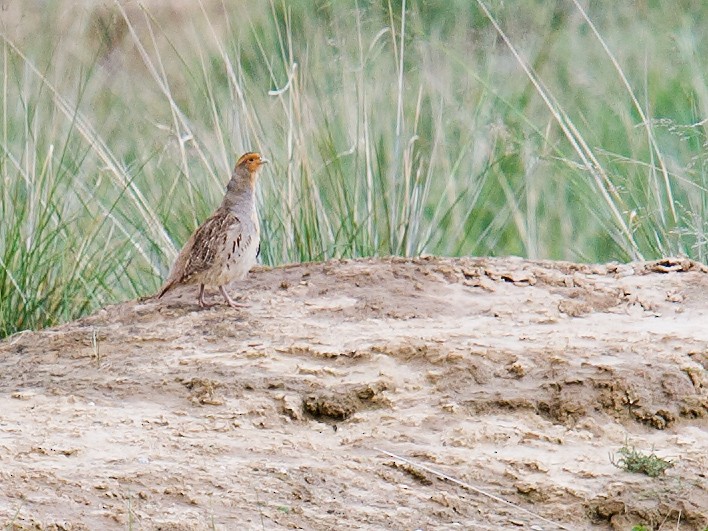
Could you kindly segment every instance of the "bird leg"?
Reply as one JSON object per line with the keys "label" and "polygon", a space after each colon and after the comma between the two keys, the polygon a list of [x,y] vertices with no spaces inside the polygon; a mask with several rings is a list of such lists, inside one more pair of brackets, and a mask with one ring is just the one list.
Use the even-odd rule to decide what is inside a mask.
{"label": "bird leg", "polygon": [[204,298],[205,285],[204,284],[200,284],[200,288],[199,292],[198,303],[199,307],[203,308],[207,308],[213,305],[210,305],[205,303]]}
{"label": "bird leg", "polygon": [[229,306],[233,308],[241,308],[248,307],[244,304],[240,304],[233,300],[226,290],[223,285],[219,287],[220,291],[224,297]]}

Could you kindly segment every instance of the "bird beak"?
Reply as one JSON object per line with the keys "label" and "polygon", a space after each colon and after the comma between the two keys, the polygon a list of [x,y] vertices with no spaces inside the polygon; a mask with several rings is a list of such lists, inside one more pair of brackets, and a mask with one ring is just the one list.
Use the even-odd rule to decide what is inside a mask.
{"label": "bird beak", "polygon": [[261,158],[260,163],[261,164],[266,164],[270,162],[269,160],[265,158]]}

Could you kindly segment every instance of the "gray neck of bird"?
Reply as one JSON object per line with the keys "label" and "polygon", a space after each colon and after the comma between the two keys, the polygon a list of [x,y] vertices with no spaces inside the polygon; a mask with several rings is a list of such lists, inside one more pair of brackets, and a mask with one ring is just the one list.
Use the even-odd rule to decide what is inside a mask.
{"label": "gray neck of bird", "polygon": [[255,203],[255,189],[248,175],[244,176],[235,173],[228,183],[226,192],[221,207],[232,211],[238,211],[242,210],[247,211],[252,209]]}

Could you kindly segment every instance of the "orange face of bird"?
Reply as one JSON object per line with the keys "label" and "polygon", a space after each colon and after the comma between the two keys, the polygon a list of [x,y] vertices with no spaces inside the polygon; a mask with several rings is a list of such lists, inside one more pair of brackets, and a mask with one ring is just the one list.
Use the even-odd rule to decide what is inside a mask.
{"label": "orange face of bird", "polygon": [[236,166],[239,167],[243,167],[247,168],[250,173],[254,173],[263,165],[269,162],[268,160],[264,158],[258,153],[252,152],[248,152],[241,156],[238,160]]}

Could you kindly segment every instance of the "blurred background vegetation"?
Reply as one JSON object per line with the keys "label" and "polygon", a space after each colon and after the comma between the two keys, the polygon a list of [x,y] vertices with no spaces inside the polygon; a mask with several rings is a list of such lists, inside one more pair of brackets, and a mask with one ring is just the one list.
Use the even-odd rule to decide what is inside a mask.
{"label": "blurred background vegetation", "polygon": [[266,264],[378,255],[506,255],[596,262],[682,255],[706,261],[708,181],[708,3],[691,1],[638,0],[631,2],[455,0],[211,1],[78,2],[65,0],[4,1],[0,15],[0,336],[72,319],[103,305],[155,292],[188,234],[218,205],[235,159],[246,150],[259,150],[274,162],[263,172],[259,194],[263,232],[262,259]]}

